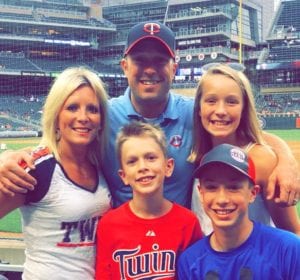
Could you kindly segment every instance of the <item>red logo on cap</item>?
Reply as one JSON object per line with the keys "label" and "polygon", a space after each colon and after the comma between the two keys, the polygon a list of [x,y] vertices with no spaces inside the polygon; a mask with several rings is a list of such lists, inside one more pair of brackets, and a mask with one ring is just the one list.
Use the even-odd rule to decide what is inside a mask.
{"label": "red logo on cap", "polygon": [[156,23],[146,23],[144,26],[144,31],[151,34],[152,35],[156,34],[154,33],[159,33],[160,31],[160,25]]}

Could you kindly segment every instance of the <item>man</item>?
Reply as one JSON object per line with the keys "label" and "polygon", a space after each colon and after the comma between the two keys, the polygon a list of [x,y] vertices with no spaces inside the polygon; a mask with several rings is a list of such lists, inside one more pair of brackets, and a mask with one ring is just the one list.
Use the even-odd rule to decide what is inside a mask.
{"label": "man", "polygon": [[[132,197],[132,192],[130,187],[124,185],[118,175],[119,165],[115,151],[115,141],[117,133],[122,126],[133,120],[138,120],[158,124],[163,128],[167,139],[169,156],[175,159],[175,166],[173,175],[165,181],[165,198],[190,208],[190,201],[194,166],[186,160],[191,150],[192,138],[192,123],[193,99],[171,93],[170,90],[177,66],[175,59],[175,36],[169,28],[158,22],[144,22],[134,26],[129,32],[124,56],[121,62],[121,66],[128,80],[129,86],[124,95],[110,100],[108,113],[110,121],[109,141],[105,156],[104,173],[111,190],[115,207],[120,205]],[[295,181],[297,173],[297,163],[287,145],[280,138],[270,135],[266,135],[268,144],[274,148],[279,159],[279,164],[272,174],[270,180],[270,197],[272,198],[275,190],[275,186],[278,180],[281,189],[280,196],[280,201],[292,206],[294,199],[298,201],[300,194],[299,187]],[[34,180],[28,177],[16,163],[19,160],[23,159],[28,162],[29,167],[33,167],[30,156],[26,153],[17,153],[6,153],[5,160],[0,167],[0,189],[5,192],[12,192],[9,190],[21,190],[18,186],[30,188],[34,187]]]}
{"label": "man", "polygon": [[250,220],[248,214],[248,206],[254,201],[259,190],[259,186],[255,184],[255,167],[252,161],[243,150],[235,146],[227,144],[217,146],[204,155],[194,174],[200,181],[199,189],[201,202],[206,213],[212,221],[213,229],[212,233],[194,244],[183,252],[179,259],[177,270],[179,279],[190,280],[199,279],[299,279],[300,273],[300,238],[290,232],[266,226]]}
{"label": "man", "polygon": [[163,129],[167,138],[169,156],[175,159],[175,168],[172,177],[166,179],[165,190],[165,197],[170,200],[185,206],[189,206],[189,194],[193,169],[193,165],[186,160],[190,152],[191,142],[193,99],[169,93],[172,82],[176,72],[177,65],[174,60],[175,38],[172,31],[164,25],[157,23],[141,23],[132,28],[128,35],[128,39],[124,57],[121,62],[121,66],[128,80],[129,86],[124,95],[110,101],[109,115],[111,128],[108,152],[106,156],[107,164],[104,168],[104,172],[108,180],[108,184],[112,187],[112,194],[117,206],[131,198],[131,189],[123,184],[118,176],[110,176],[111,173],[116,174],[119,166],[114,146],[116,136],[121,126],[133,120],[137,120],[159,124]]}

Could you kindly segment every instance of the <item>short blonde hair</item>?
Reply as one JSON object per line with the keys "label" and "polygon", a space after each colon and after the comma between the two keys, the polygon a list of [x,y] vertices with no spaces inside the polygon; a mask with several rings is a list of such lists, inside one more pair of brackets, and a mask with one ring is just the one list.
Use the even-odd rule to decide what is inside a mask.
{"label": "short blonde hair", "polygon": [[82,86],[89,86],[95,93],[99,101],[101,118],[101,129],[99,129],[98,133],[93,142],[89,147],[88,156],[93,164],[100,168],[103,154],[104,146],[106,142],[107,132],[107,95],[103,83],[96,73],[89,69],[84,67],[72,67],[66,69],[58,76],[54,82],[46,99],[43,110],[42,123],[43,135],[40,144],[48,147],[58,160],[60,159],[58,150],[59,140],[56,135],[58,122],[58,116],[67,98],[77,89]]}
{"label": "short blonde hair", "polygon": [[152,124],[136,121],[134,121],[130,123],[123,126],[117,136],[116,142],[116,146],[118,158],[121,165],[121,152],[123,144],[130,138],[133,137],[149,137],[153,139],[160,147],[166,159],[168,157],[167,153],[167,149],[166,138],[164,133],[160,126]]}
{"label": "short blonde hair", "polygon": [[225,65],[219,64],[221,65],[214,66],[208,69],[206,73],[204,73],[200,80],[197,88],[193,113],[193,120],[194,124],[193,135],[193,144],[191,153],[187,160],[198,163],[203,155],[212,148],[211,137],[209,133],[205,130],[199,117],[200,107],[200,103],[203,91],[203,85],[208,77],[215,75],[223,75],[233,80],[237,83],[241,90],[243,98],[243,104],[244,104],[240,123],[237,129],[237,134],[239,138],[256,143],[261,144],[263,143],[262,133],[257,116],[254,98],[250,83],[248,79],[243,72],[235,70],[224,64]]}

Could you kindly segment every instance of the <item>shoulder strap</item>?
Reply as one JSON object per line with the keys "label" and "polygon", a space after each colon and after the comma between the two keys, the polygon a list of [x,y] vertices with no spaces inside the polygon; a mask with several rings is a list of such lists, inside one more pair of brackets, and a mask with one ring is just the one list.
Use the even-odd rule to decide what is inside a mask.
{"label": "shoulder strap", "polygon": [[257,144],[253,142],[249,142],[245,148],[242,149],[247,153],[249,153],[252,148]]}

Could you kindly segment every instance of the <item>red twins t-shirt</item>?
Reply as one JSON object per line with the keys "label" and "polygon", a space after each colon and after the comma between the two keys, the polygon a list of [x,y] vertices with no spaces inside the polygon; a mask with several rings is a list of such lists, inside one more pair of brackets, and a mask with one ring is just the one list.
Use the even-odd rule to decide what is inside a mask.
{"label": "red twins t-shirt", "polygon": [[118,208],[110,211],[99,221],[97,233],[96,279],[137,279],[144,278],[175,279],[175,266],[178,255],[186,248],[197,240],[202,237],[201,229],[197,218],[192,212],[185,208],[174,203],[172,209],[165,215],[161,217],[152,219],[145,219],[138,217],[131,212],[128,202]]}

